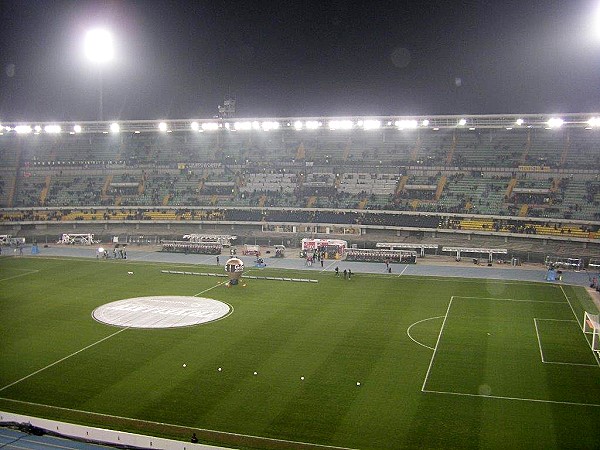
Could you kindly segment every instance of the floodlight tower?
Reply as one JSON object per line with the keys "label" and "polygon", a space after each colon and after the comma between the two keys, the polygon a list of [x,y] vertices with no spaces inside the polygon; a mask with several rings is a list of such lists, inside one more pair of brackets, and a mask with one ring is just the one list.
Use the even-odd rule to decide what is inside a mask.
{"label": "floodlight tower", "polygon": [[84,47],[86,56],[94,65],[98,67],[99,73],[99,120],[103,121],[103,81],[102,70],[105,65],[112,60],[114,55],[113,44],[113,39],[111,34],[108,30],[102,29],[93,29],[88,31],[85,37]]}

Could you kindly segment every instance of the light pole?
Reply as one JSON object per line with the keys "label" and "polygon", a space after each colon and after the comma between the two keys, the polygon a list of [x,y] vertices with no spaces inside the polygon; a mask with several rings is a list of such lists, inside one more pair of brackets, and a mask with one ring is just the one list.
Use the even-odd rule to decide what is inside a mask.
{"label": "light pole", "polygon": [[104,65],[113,59],[114,54],[113,45],[113,39],[111,34],[108,30],[102,29],[92,29],[86,33],[84,46],[86,58],[99,68],[99,120],[103,121],[103,87],[102,70]]}

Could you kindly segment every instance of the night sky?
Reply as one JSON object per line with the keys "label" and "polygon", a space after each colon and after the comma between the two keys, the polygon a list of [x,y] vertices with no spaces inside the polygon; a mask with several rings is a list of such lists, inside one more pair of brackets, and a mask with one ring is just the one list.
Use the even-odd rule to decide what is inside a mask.
{"label": "night sky", "polygon": [[[593,0],[369,1],[274,1],[250,0],[243,2],[195,1],[81,1],[5,0],[0,3],[0,121],[97,120],[101,78],[105,120],[210,118],[217,113],[217,106],[229,92],[238,100],[238,117],[272,117],[326,115],[405,115],[596,112],[600,110],[600,0]],[[83,57],[83,42],[86,30],[102,25],[114,34],[116,58],[100,71]]]}

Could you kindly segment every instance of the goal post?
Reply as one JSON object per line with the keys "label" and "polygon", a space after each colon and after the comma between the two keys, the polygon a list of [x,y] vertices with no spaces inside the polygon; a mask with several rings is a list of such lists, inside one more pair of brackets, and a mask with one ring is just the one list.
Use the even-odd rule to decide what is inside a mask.
{"label": "goal post", "polygon": [[584,317],[582,327],[584,333],[592,335],[592,339],[591,346],[593,351],[600,355],[600,323],[598,314],[591,314],[586,311],[584,313]]}

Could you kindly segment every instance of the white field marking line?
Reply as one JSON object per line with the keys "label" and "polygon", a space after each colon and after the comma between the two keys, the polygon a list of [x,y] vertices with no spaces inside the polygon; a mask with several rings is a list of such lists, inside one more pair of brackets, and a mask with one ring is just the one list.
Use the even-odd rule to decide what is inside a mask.
{"label": "white field marking line", "polygon": [[29,275],[39,272],[39,270],[32,270],[28,272],[16,275],[5,278],[0,279],[0,282],[7,281],[12,279]]}
{"label": "white field marking line", "polygon": [[0,392],[29,378],[51,367],[64,361],[69,358],[78,354],[96,345],[117,335],[124,331],[129,329],[129,327],[123,328],[89,345],[66,356],[42,368],[35,371],[28,375],[5,386],[0,388]]}
{"label": "white field marking line", "polygon": [[426,390],[421,391],[427,393],[443,394],[460,396],[475,397],[508,400],[521,401],[541,403],[556,404],[578,406],[600,407],[600,404],[559,401],[538,399],[524,398],[491,395],[475,394],[444,391]]}
{"label": "white field marking line", "polygon": [[0,400],[5,401],[33,406],[39,406],[57,410],[66,411],[85,414],[89,415],[130,421],[152,425],[169,426],[167,427],[192,429],[196,430],[224,435],[249,438],[289,444],[300,444],[310,446],[317,448],[324,448],[336,450],[358,450],[353,448],[332,446],[327,445],[280,439],[244,434],[208,429],[200,428],[193,426],[179,425],[133,418],[76,409],[36,403],[32,402],[0,397]]}
{"label": "white field marking line", "polygon": [[559,304],[565,304],[561,301],[540,301],[524,299],[497,298],[489,297],[482,297],[460,296],[454,296],[457,298],[471,299],[484,300],[505,301],[510,302],[520,302],[537,303],[546,304],[544,303]]}
{"label": "white field marking line", "polygon": [[416,340],[411,336],[410,331],[412,327],[422,322],[437,319],[444,317],[445,316],[435,316],[437,317],[432,317],[420,320],[410,325],[407,329],[407,334],[410,339],[417,344],[422,346],[431,350],[434,350],[434,348],[424,344]]}
{"label": "white field marking line", "polygon": [[[571,303],[563,288],[561,284],[560,288],[572,311],[576,321],[579,323],[578,320],[577,316]],[[594,357],[597,362],[599,367],[600,367],[600,356],[598,356],[594,350],[590,341],[586,338],[585,337],[586,342],[587,342],[590,349],[591,350]]]}
{"label": "white field marking line", "polygon": [[540,337],[539,332],[537,325],[537,320],[538,319],[534,318],[534,323],[537,339],[540,352],[541,360],[542,363],[545,363]]}
{"label": "white field marking line", "polygon": [[537,323],[538,320],[543,321],[554,321],[573,322],[577,322],[573,320],[557,319],[542,319],[534,318],[534,322],[541,358],[541,362],[547,364],[569,365],[574,366],[600,367],[596,364],[578,363],[574,363],[554,361],[546,361],[543,354],[542,346],[538,328]]}
{"label": "white field marking line", "polygon": [[424,391],[433,363],[437,350],[443,331],[452,303],[454,296],[451,296],[446,312],[447,313],[443,316],[444,318],[440,330],[430,362],[425,377],[421,390]]}
{"label": "white field marking line", "polygon": [[578,322],[572,319],[562,319],[544,318],[535,318],[535,320],[542,321],[548,321],[567,322],[574,322],[578,323]]}
{"label": "white field marking line", "polygon": [[398,274],[398,277],[402,276],[409,266],[407,263],[404,268],[401,272],[402,273]]}
{"label": "white field marking line", "polygon": [[597,364],[576,363],[561,362],[549,361],[548,361],[544,361],[545,364],[552,364],[563,365],[578,366],[591,367],[600,368]]}

